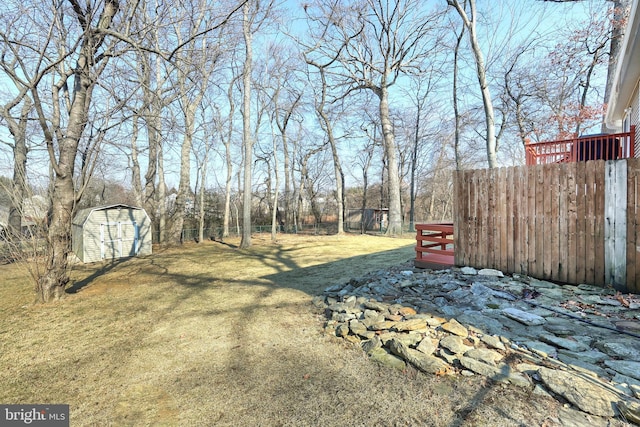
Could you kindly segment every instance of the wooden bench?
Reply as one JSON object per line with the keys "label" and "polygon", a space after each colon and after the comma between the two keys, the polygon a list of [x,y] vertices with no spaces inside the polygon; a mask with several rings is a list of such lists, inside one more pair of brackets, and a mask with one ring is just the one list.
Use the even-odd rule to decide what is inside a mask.
{"label": "wooden bench", "polygon": [[431,269],[444,269],[452,267],[455,263],[454,258],[453,223],[437,223],[433,224],[416,224],[416,236],[417,244],[415,248],[416,252],[416,258],[413,265],[418,268]]}

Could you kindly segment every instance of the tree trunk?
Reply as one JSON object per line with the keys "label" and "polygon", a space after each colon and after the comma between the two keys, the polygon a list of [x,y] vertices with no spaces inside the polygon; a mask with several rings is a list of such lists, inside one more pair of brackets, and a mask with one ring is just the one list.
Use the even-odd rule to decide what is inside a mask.
{"label": "tree trunk", "polygon": [[251,229],[252,223],[251,219],[252,197],[252,174],[253,156],[252,152],[253,146],[253,142],[251,132],[251,81],[252,59],[252,37],[249,19],[249,1],[243,5],[243,33],[246,52],[243,73],[243,137],[244,159],[243,203],[242,222],[243,227],[240,248],[247,248],[251,246]]}
{"label": "tree trunk", "polygon": [[[93,69],[96,52],[104,40],[105,35],[90,27],[84,35],[73,76],[73,95],[67,120],[66,135],[60,127],[54,130],[61,136],[57,149],[57,160],[52,133],[41,103],[35,100],[40,123],[45,135],[49,156],[55,173],[54,178],[47,236],[48,251],[45,270],[36,283],[36,294],[39,301],[46,302],[58,299],[64,295],[64,290],[70,279],[69,274],[68,255],[71,249],[71,228],[76,200],[76,194],[74,186],[74,168],[79,146],[87,121],[87,116],[91,103],[91,94],[101,69]],[[99,29],[105,29],[109,27],[119,7],[117,0],[106,0],[99,22]],[[82,11],[76,10],[78,21],[84,23],[87,18]],[[54,122],[60,123],[60,110],[56,109],[57,117]],[[31,92],[36,98],[38,94],[35,89]]]}
{"label": "tree trunk", "polygon": [[169,240],[174,243],[181,243],[187,199],[190,192],[190,160],[195,122],[196,109],[198,102],[190,102],[184,98],[183,111],[185,122],[185,131],[181,148],[180,165],[180,178],[171,223]]}
{"label": "tree trunk", "polygon": [[138,157],[137,140],[139,132],[138,125],[138,116],[134,116],[132,126],[131,149],[131,158],[132,180],[132,187],[136,206],[143,206],[143,197],[141,179],[141,173],[139,159]]}
{"label": "tree trunk", "polygon": [[227,134],[224,140],[226,170],[225,193],[225,197],[223,219],[223,229],[221,235],[221,239],[229,236],[231,196],[231,187],[233,176],[233,166],[231,152],[231,142],[233,134],[233,117],[235,110],[235,104],[233,100],[233,92],[234,80],[232,80],[229,85],[227,95],[229,103],[228,126]]}
{"label": "tree trunk", "polygon": [[28,120],[32,105],[31,99],[25,95],[20,118],[18,122],[13,119],[8,110],[3,114],[14,140],[13,151],[13,156],[14,164],[10,204],[9,209],[8,228],[9,236],[19,236],[22,228],[23,204],[28,189],[26,177],[26,170],[27,158],[26,133]]}
{"label": "tree trunk", "polygon": [[156,204],[158,208],[158,239],[159,243],[165,243],[166,241],[167,204],[166,184],[164,174],[164,154],[163,145],[158,145],[157,158],[158,165],[157,169],[158,179],[158,184],[156,194]]}
{"label": "tree trunk", "polygon": [[471,18],[469,18],[464,10],[457,0],[447,0],[448,4],[453,5],[469,31],[469,38],[472,50],[474,55],[476,67],[476,74],[482,94],[486,128],[486,137],[485,135],[488,165],[489,169],[497,167],[496,139],[495,132],[495,117],[489,85],[486,74],[486,68],[483,54],[477,37],[476,26],[476,4],[475,0],[469,0],[471,12]]}
{"label": "tree trunk", "polygon": [[389,203],[388,227],[386,233],[387,235],[397,235],[402,234],[402,217],[400,195],[400,180],[399,176],[395,140],[393,130],[393,126],[391,121],[388,100],[388,89],[383,85],[379,93],[380,103],[379,107],[383,136],[383,141],[385,156],[387,160]]}

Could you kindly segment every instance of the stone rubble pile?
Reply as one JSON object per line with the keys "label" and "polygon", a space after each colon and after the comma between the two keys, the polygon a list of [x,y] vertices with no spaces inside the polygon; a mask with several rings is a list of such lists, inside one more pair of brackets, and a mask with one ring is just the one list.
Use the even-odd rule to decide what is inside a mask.
{"label": "stone rubble pile", "polygon": [[577,286],[561,285],[517,275],[506,277],[499,271],[487,269],[478,271],[469,267],[439,271],[415,270],[408,264],[328,287],[313,303],[327,314],[326,332],[359,345],[373,361],[398,369],[405,369],[408,364],[425,373],[440,375],[484,376],[496,381],[533,389],[535,393],[552,396],[587,415],[590,425],[611,425],[610,420],[640,424],[640,302],[631,295],[622,295],[610,289],[584,285]]}

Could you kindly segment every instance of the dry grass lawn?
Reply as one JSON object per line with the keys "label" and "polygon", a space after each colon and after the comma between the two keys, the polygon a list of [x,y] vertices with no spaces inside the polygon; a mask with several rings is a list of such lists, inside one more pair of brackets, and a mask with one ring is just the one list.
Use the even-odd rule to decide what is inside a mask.
{"label": "dry grass lawn", "polygon": [[415,426],[482,426],[555,425],[547,418],[557,416],[558,404],[524,390],[492,384],[478,377],[452,379],[390,370],[371,363],[360,349],[334,337],[323,336],[322,314],[312,307],[311,299],[329,285],[413,258],[413,238],[397,239],[369,236],[322,237],[295,236],[283,238],[276,244],[256,235],[252,249],[240,250],[234,246],[239,241],[201,243],[157,251],[154,255],[111,264],[78,266],[73,274],[74,284],[66,299],[50,305],[32,305],[32,287],[25,272],[16,265],[0,265],[0,403],[69,403],[72,426]]}

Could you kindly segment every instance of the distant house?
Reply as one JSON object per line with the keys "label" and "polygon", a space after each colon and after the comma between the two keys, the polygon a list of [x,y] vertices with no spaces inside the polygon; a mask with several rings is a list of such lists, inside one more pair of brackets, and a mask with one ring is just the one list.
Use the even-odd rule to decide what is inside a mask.
{"label": "distant house", "polygon": [[[640,13],[639,0],[633,0],[629,17],[617,64],[616,71],[612,81],[611,95],[607,101],[606,126],[614,132],[628,132],[632,126],[638,126],[640,120]],[[640,157],[640,130],[635,135],[635,155]]]}
{"label": "distant house", "polygon": [[[23,200],[21,224],[23,233],[26,233],[30,230],[44,225],[46,221],[49,204],[47,198],[37,195]],[[6,230],[9,222],[9,206],[0,206],[0,230]]]}
{"label": "distant house", "polygon": [[125,257],[152,254],[152,244],[151,221],[144,209],[121,204],[89,208],[79,211],[72,222],[72,250],[82,263],[116,259]]}

